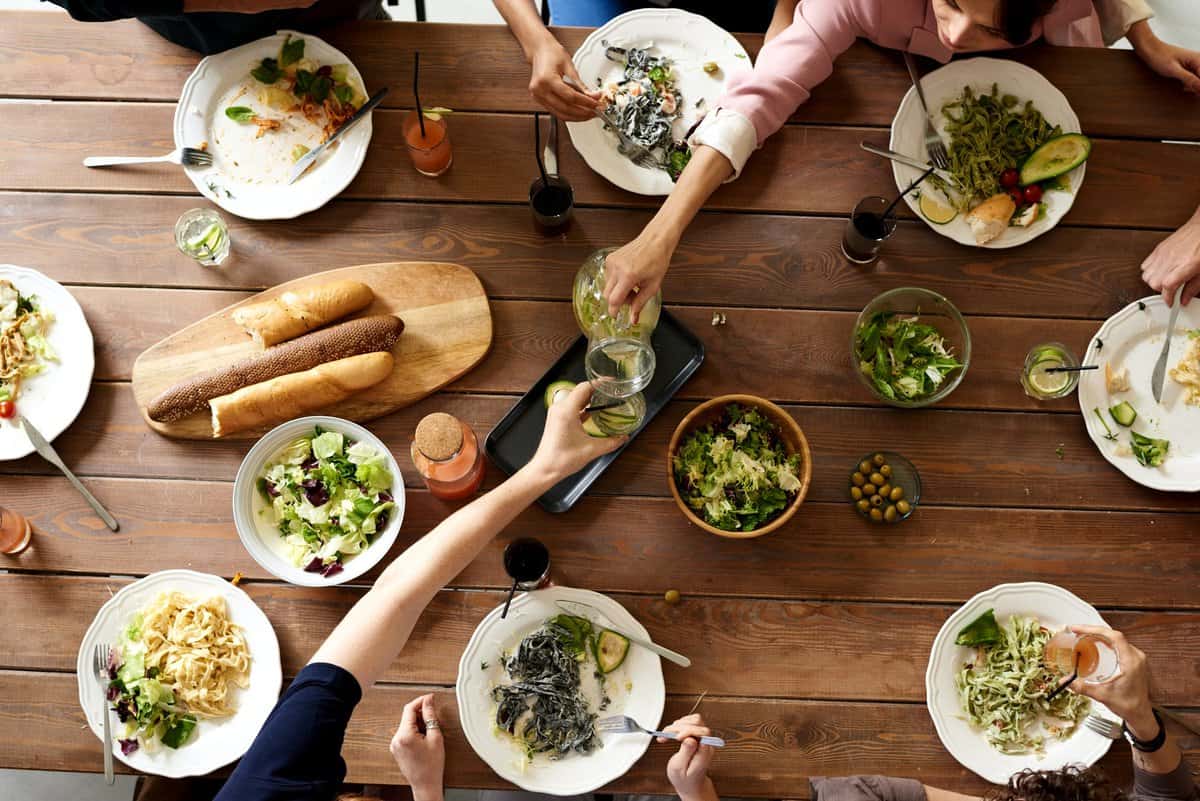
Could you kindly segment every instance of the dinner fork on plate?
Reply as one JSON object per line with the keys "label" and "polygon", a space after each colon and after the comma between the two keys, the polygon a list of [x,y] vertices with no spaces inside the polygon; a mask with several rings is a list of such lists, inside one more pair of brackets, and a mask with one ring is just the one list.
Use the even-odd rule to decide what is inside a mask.
{"label": "dinner fork on plate", "polygon": [[113,748],[110,718],[107,693],[110,680],[109,670],[110,646],[100,642],[94,647],[93,656],[93,669],[101,689],[102,703],[104,771],[107,784],[111,785],[115,783],[113,760]]}
{"label": "dinner fork on plate", "polygon": [[[617,136],[619,143],[619,152],[629,158],[635,165],[649,169],[658,169],[661,165],[660,160],[654,156],[649,149],[635,141],[622,131],[616,118],[612,114],[608,107],[595,111],[595,116],[606,124]],[[563,75],[562,79],[568,85],[580,91],[585,91],[580,85],[569,76]]]}
{"label": "dinner fork on plate", "polygon": [[[632,718],[628,716],[619,715],[600,719],[595,723],[598,732],[616,734],[641,732],[652,736],[679,741],[683,738],[677,733],[652,730],[643,728]],[[709,736],[699,738],[701,744],[719,748],[725,746],[725,741],[721,738]]]}
{"label": "dinner fork on plate", "polygon": [[1094,713],[1090,713],[1085,720],[1085,726],[1090,730],[1102,736],[1112,740],[1120,740],[1123,736],[1123,727],[1121,722],[1111,720],[1101,715]]}
{"label": "dinner fork on plate", "polygon": [[213,162],[212,154],[203,150],[188,147],[178,148],[163,156],[153,157],[128,157],[114,156],[88,157],[83,160],[84,167],[98,167],[150,163],[171,163],[186,166],[210,166]]}
{"label": "dinner fork on plate", "polygon": [[923,91],[915,61],[910,53],[906,52],[903,55],[906,66],[924,112],[925,131],[924,144],[931,161],[940,169],[948,169],[950,165],[947,150],[932,121]]}

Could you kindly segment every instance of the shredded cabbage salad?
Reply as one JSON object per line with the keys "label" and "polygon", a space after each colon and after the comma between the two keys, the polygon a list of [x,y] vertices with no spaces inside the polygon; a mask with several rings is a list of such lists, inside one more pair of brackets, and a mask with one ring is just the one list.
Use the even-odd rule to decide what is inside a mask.
{"label": "shredded cabbage salad", "polygon": [[1052,634],[1035,619],[1014,616],[1002,627],[999,643],[977,648],[975,660],[964,665],[955,677],[962,708],[970,722],[982,731],[990,745],[1005,754],[1043,753],[1046,735],[1064,741],[1074,732],[1091,707],[1086,697],[1068,691],[1061,693],[1047,704],[1045,697],[1067,677],[1043,662],[1044,648]]}
{"label": "shredded cabbage salad", "polygon": [[0,401],[7,400],[15,401],[20,393],[22,381],[43,373],[50,362],[58,362],[58,356],[46,337],[54,316],[47,310],[43,309],[37,296],[21,294],[11,282],[0,279]]}

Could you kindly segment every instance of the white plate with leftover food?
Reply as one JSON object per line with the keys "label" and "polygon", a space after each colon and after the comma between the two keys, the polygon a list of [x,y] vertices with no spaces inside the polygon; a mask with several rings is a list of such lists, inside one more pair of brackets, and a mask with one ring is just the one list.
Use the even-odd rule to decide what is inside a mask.
{"label": "white plate with leftover food", "polygon": [[49,442],[63,432],[77,417],[87,399],[94,370],[93,337],[79,304],[64,287],[36,270],[0,263],[0,404],[0,460],[18,459],[34,451],[33,446],[17,421],[16,414],[24,414]]}
{"label": "white plate with leftover food", "polygon": [[1155,490],[1190,492],[1200,491],[1200,301],[1182,307],[1174,330],[1160,404],[1153,399],[1151,377],[1162,348],[1170,309],[1159,295],[1135,301],[1106,320],[1087,347],[1083,363],[1102,365],[1099,370],[1081,372],[1078,390],[1080,409],[1089,435],[1104,458],[1133,481]]}
{"label": "white plate with leftover food", "polygon": [[[1034,182],[1037,201],[1008,205],[1007,189],[1001,182],[1005,168],[1018,170],[1037,146],[1064,134],[1079,134],[1080,122],[1063,94],[1041,74],[1027,66],[1009,60],[980,57],[954,61],[922,76],[921,81],[933,121],[951,157],[953,175],[962,177],[961,185],[948,189],[937,186],[937,179],[927,180],[920,190],[904,197],[913,212],[938,233],[964,245],[1002,249],[1022,245],[1054,227],[1070,209],[1083,181],[1086,163],[1080,163],[1059,178]],[[923,162],[929,161],[924,145],[924,114],[914,88],[910,88],[901,102],[891,127],[890,149]],[[921,175],[918,169],[892,162],[895,183],[902,191]],[[1011,125],[1015,134],[1009,138],[990,134],[1002,124]],[[975,205],[980,205],[979,235],[968,220]],[[1082,136],[1060,141],[1087,147],[1090,154],[1090,143]],[[991,206],[983,206],[984,199],[1000,196]],[[962,119],[962,134],[951,135],[960,128],[953,120]]]}
{"label": "white plate with leftover food", "polygon": [[[575,67],[589,90],[599,90],[612,100],[612,111],[628,133],[645,143],[681,142],[696,122],[714,108],[730,75],[752,67],[747,53],[737,39],[704,17],[677,9],[638,9],[617,16],[590,34],[573,56]],[[652,152],[664,161],[663,168],[640,167],[618,151],[619,139],[600,118],[584,122],[567,122],[568,132],[577,151],[592,169],[623,189],[643,195],[669,195],[675,183],[665,168],[672,155],[659,145]],[[686,162],[682,151],[673,158],[677,170]],[[609,46],[626,51],[624,57],[614,51],[610,59]]]}
{"label": "white plate with leftover food", "polygon": [[185,83],[174,117],[175,147],[204,148],[214,156],[210,167],[187,167],[185,172],[201,194],[232,214],[249,219],[289,219],[316,209],[338,195],[360,171],[371,137],[371,118],[360,121],[293,184],[287,183],[294,162],[320,144],[367,99],[363,77],[344,54],[313,35],[281,30],[274,35],[203,59]]}
{"label": "white plate with leftover food", "polygon": [[403,520],[405,505],[404,483],[397,462],[383,442],[364,427],[337,417],[311,416],[292,420],[269,431],[249,450],[236,475],[233,496],[234,522],[243,545],[261,567],[286,582],[306,586],[328,586],[356,579],[377,564],[394,544]]}
{"label": "white plate with leftover food", "polygon": [[[960,674],[974,674],[972,681],[991,682],[987,672],[997,672],[1002,663],[1018,670],[1025,667],[1033,674],[1043,671],[1038,641],[1070,625],[1107,625],[1093,607],[1063,588],[1038,582],[999,585],[974,596],[947,619],[934,641],[926,673],[927,708],[944,747],[965,767],[992,783],[1005,784],[1012,775],[1025,769],[1056,770],[1068,764],[1092,765],[1105,754],[1112,742],[1081,725],[1089,711],[1115,718],[1103,705],[1066,691],[1051,701],[1056,712],[1061,707],[1075,717],[1073,721],[1052,720],[1036,711],[1038,703],[1030,694],[1015,691],[1016,682],[996,680],[996,692],[1012,696],[1014,706],[1026,704],[1025,711],[1012,715],[1013,725],[1005,727],[1005,748],[1024,753],[1004,753],[989,740],[989,735],[971,720],[959,689]],[[990,609],[1006,638],[1020,636],[1018,653],[1028,655],[1028,659],[991,662],[971,647],[955,644],[960,633]],[[1024,687],[1060,682],[1056,674],[1040,682],[1031,677]],[[1046,729],[1045,725],[1062,725],[1061,737]],[[1035,641],[1021,636],[1029,632],[1044,628]]]}
{"label": "white plate with leftover food", "polygon": [[[102,606],[81,642],[77,663],[79,699],[91,731],[103,739],[102,710],[109,714],[115,757],[137,771],[174,778],[203,775],[235,761],[246,752],[278,700],[282,679],[278,641],[269,620],[245,592],[219,577],[188,570],[169,570],[155,573],[122,588]],[[101,642],[115,648],[108,698],[93,670],[93,651]]]}
{"label": "white plate with leftover food", "polygon": [[[562,796],[589,793],[624,775],[645,753],[651,738],[643,734],[595,734],[594,720],[613,715],[629,715],[645,728],[657,729],[666,702],[660,657],[604,629],[607,625],[635,637],[651,639],[645,628],[616,601],[593,591],[564,587],[552,587],[516,596],[505,619],[501,619],[502,605],[490,612],[477,627],[460,660],[455,692],[463,730],[474,751],[502,778],[526,790]],[[513,685],[520,681],[553,688],[544,700]]]}

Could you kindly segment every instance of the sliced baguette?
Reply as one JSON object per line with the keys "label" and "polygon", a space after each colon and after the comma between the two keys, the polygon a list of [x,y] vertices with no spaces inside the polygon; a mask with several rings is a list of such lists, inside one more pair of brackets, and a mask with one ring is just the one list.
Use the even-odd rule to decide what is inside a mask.
{"label": "sliced baguette", "polygon": [[375,296],[369,286],[358,281],[336,280],[293,291],[287,291],[275,298],[235,309],[232,314],[234,321],[246,331],[260,346],[266,347],[288,340],[339,319],[370,305]]}
{"label": "sliced baguette", "polygon": [[965,218],[973,233],[977,244],[982,245],[1000,236],[1007,228],[1016,208],[1014,200],[1007,193],[999,193],[988,198],[969,212]]}

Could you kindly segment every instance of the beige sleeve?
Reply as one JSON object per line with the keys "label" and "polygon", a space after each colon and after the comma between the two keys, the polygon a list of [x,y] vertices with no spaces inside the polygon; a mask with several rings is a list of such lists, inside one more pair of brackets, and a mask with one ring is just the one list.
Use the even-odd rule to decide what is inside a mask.
{"label": "beige sleeve", "polygon": [[1146,0],[1092,0],[1100,20],[1104,42],[1109,45],[1125,36],[1132,25],[1140,21],[1148,19],[1155,15]]}

